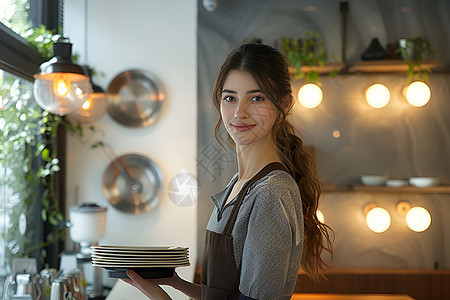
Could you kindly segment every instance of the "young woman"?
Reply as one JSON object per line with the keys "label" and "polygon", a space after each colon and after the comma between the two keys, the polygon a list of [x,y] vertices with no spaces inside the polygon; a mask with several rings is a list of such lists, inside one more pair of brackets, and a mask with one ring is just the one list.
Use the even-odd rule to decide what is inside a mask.
{"label": "young woman", "polygon": [[218,300],[223,299],[290,299],[294,289],[300,265],[311,278],[318,280],[322,275],[326,265],[320,255],[323,250],[331,252],[331,244],[326,225],[318,221],[316,214],[320,192],[320,185],[311,159],[304,150],[301,139],[296,136],[294,128],[287,119],[293,104],[290,75],[286,58],[278,51],[265,44],[245,44],[231,52],[219,71],[213,92],[213,102],[220,116],[215,128],[216,140],[223,145],[219,138],[220,126],[224,125],[230,141],[235,144],[238,164],[238,172],[223,191],[212,197],[215,207],[208,224],[202,268],[202,286],[184,281],[176,275],[170,279],[144,280],[131,270],[126,273],[130,279],[124,280],[135,286],[152,299],[171,299],[158,285],[169,285],[196,299]]}

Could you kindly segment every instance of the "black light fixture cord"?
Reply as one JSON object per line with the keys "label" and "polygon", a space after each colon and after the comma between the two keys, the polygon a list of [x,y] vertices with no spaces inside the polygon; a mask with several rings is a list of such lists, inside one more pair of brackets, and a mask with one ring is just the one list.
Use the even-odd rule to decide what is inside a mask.
{"label": "black light fixture cord", "polygon": [[63,25],[64,23],[64,0],[60,0],[60,9],[59,14],[60,12],[60,18],[59,23],[60,21],[59,27],[60,27],[59,29],[61,37],[64,37]]}
{"label": "black light fixture cord", "polygon": [[84,27],[85,35],[85,45],[84,43],[85,51],[85,62],[87,66],[88,64],[88,2],[89,1],[85,0],[85,29]]}

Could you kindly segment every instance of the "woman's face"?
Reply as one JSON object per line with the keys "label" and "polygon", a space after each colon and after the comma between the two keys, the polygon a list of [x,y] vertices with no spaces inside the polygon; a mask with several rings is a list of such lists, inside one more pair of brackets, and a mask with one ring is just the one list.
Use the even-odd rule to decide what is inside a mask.
{"label": "woman's face", "polygon": [[237,145],[248,145],[267,137],[270,136],[272,128],[276,120],[278,113],[275,106],[262,92],[256,81],[252,75],[248,73],[236,70],[231,70],[226,79],[222,90],[220,110],[224,125],[228,133]]}

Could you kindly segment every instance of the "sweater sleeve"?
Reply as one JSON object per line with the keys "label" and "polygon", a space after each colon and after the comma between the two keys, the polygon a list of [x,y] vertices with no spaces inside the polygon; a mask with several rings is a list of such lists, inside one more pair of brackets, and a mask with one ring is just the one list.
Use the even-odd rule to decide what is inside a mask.
{"label": "sweater sleeve", "polygon": [[284,287],[288,274],[290,259],[290,254],[293,244],[293,229],[289,221],[289,211],[287,211],[280,196],[275,194],[268,188],[263,187],[258,193],[253,209],[250,215],[247,234],[244,246],[240,278],[240,292],[245,296],[255,299],[263,300],[264,299],[290,299],[291,295],[284,290]]}

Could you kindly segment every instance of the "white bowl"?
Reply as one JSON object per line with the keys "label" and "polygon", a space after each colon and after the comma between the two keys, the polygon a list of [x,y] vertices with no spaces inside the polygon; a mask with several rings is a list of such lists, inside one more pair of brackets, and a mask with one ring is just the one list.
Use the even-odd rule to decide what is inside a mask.
{"label": "white bowl", "polygon": [[385,176],[377,175],[363,175],[361,178],[362,183],[367,186],[377,186],[384,185],[386,181],[386,177]]}
{"label": "white bowl", "polygon": [[439,184],[439,178],[435,177],[412,177],[408,179],[411,186],[412,185],[418,187],[425,187],[434,186]]}
{"label": "white bowl", "polygon": [[407,186],[408,184],[408,180],[400,179],[388,179],[386,182],[386,186],[393,187],[400,187]]}

